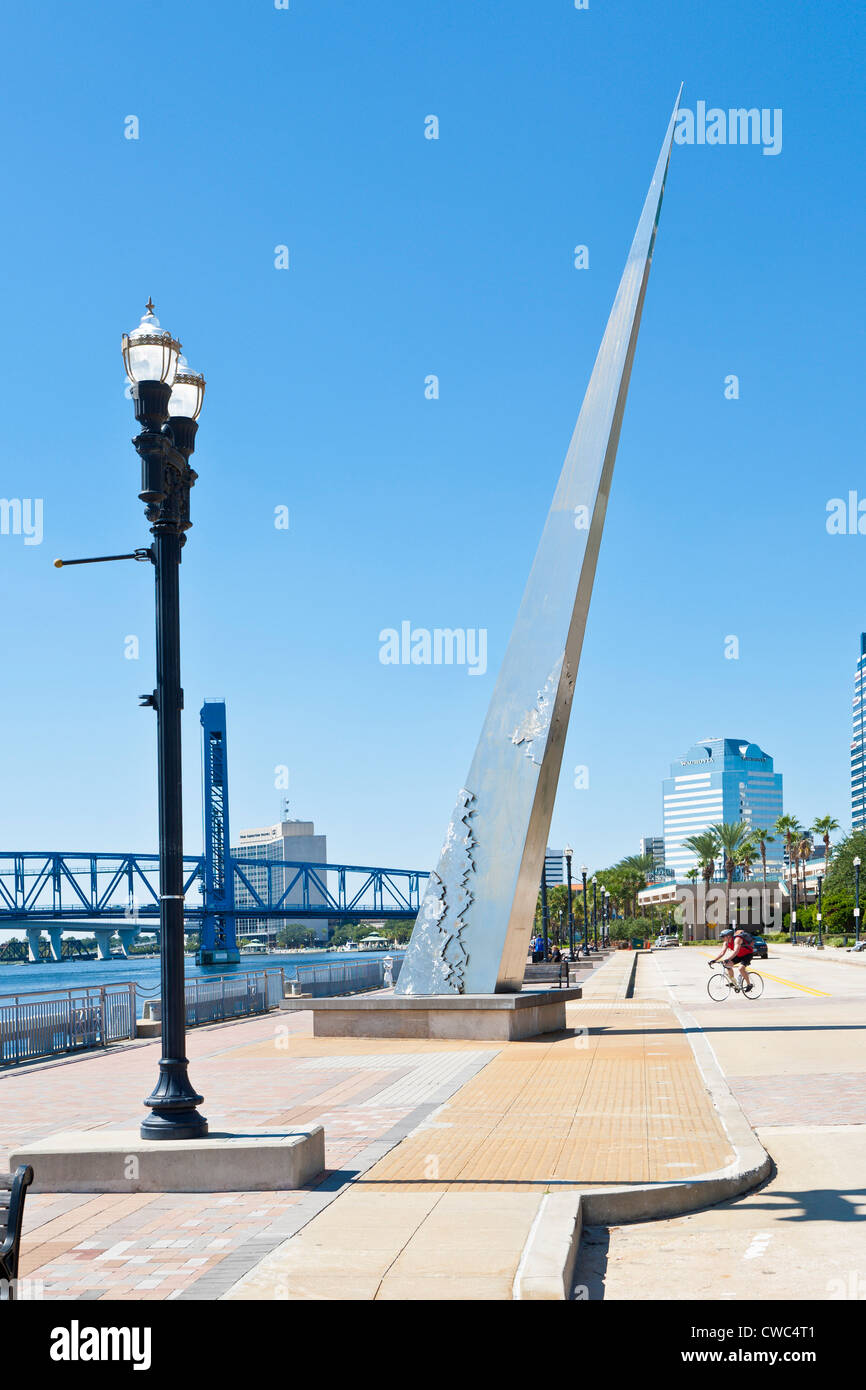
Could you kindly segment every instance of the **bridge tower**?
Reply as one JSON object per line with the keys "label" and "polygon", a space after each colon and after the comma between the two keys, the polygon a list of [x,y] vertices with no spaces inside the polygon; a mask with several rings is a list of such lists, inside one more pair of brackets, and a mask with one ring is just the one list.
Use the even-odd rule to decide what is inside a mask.
{"label": "bridge tower", "polygon": [[198,965],[238,963],[240,958],[237,945],[233,870],[230,858],[226,709],[224,701],[206,700],[200,713],[203,733],[204,892],[204,914],[197,960]]}

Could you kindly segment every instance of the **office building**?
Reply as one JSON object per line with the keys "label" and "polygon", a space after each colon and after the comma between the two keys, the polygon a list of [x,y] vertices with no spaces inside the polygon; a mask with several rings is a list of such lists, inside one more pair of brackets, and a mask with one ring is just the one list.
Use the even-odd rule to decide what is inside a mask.
{"label": "office building", "polygon": [[652,856],[654,873],[660,873],[665,867],[665,842],[662,836],[645,836],[640,839],[640,853],[641,857]]}
{"label": "office building", "polygon": [[[755,828],[771,829],[782,812],[782,775],[774,771],[773,759],[756,744],[741,739],[711,738],[696,744],[680,759],[671,764],[671,776],[663,782],[664,849],[667,866],[680,881],[688,870],[697,866],[696,856],[682,842],[720,823],[742,821]],[[776,838],[767,844],[767,874],[781,874],[784,844]]]}
{"label": "office building", "polygon": [[866,633],[861,633],[860,653],[856,669],[853,708],[853,736],[851,746],[851,790],[852,830],[860,830],[866,828],[866,757],[866,731],[864,727],[864,697],[866,693]]}
{"label": "office building", "polygon": [[[564,884],[566,880],[564,852],[560,850],[552,850],[548,845],[545,855],[545,874],[547,886],[551,887]],[[574,862],[571,869],[574,875]]]}
{"label": "office building", "polygon": [[[241,867],[251,887],[266,898],[268,887],[268,864],[289,861],[323,864],[327,862],[326,836],[315,834],[314,823],[296,820],[282,820],[273,826],[240,831],[238,842],[231,850],[233,857],[258,861]],[[297,872],[289,868],[271,869],[272,895],[277,898],[286,892],[285,906],[297,905],[300,911],[289,918],[243,918],[238,914],[238,936],[273,936],[288,921],[308,924],[315,929],[317,937],[325,940],[329,932],[327,918],[304,918],[302,910],[304,906],[302,881],[292,884]],[[255,901],[242,882],[236,881],[236,907],[239,913]],[[309,905],[326,902],[325,894],[312,883],[309,894]],[[319,877],[327,888],[327,876],[323,870]]]}

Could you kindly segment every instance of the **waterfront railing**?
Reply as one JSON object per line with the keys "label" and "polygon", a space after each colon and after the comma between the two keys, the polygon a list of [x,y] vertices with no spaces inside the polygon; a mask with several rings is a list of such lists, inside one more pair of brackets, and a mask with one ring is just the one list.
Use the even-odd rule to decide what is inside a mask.
{"label": "waterfront railing", "polygon": [[[380,989],[386,984],[385,960],[374,960],[366,962],[328,963],[305,965],[298,965],[296,975],[298,994],[319,997],[346,995]],[[391,977],[393,982],[397,981],[402,963],[402,958],[392,960]]]}
{"label": "waterfront railing", "polygon": [[85,1050],[136,1037],[136,999],[134,982],[114,984],[55,991],[49,995],[37,992],[0,997],[0,1063],[20,1062],[56,1054]]}
{"label": "waterfront railing", "polygon": [[281,968],[217,977],[197,977],[186,981],[185,989],[187,1026],[264,1013],[276,1008],[285,995],[285,971]]}

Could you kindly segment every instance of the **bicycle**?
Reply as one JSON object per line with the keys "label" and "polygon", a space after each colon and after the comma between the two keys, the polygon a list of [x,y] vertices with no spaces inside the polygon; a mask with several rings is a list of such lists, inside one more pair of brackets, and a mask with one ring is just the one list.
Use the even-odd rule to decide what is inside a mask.
{"label": "bicycle", "polygon": [[754,970],[748,970],[752,984],[752,989],[747,992],[740,985],[738,976],[731,980],[723,966],[713,970],[707,983],[707,990],[710,997],[714,1002],[722,1002],[732,993],[743,994],[746,999],[753,1000],[761,997],[764,989],[764,978]]}

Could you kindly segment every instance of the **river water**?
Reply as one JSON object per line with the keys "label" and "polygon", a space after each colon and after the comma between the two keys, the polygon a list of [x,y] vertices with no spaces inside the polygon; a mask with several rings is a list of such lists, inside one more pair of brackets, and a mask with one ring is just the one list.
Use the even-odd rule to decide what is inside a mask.
{"label": "river water", "polygon": [[[160,964],[158,956],[147,958],[133,957],[108,961],[89,961],[65,960],[58,962],[0,964],[0,1003],[11,995],[36,994],[43,998],[58,990],[132,982],[137,985],[137,1009],[140,1017],[147,1001],[158,997],[160,990]],[[284,968],[287,979],[295,978],[298,964],[340,963],[344,964],[383,958],[383,952],[306,951],[301,953],[244,954],[238,966],[197,966],[193,956],[185,959],[186,978],[227,976],[254,970]],[[404,953],[393,950],[392,957],[398,958]]]}

